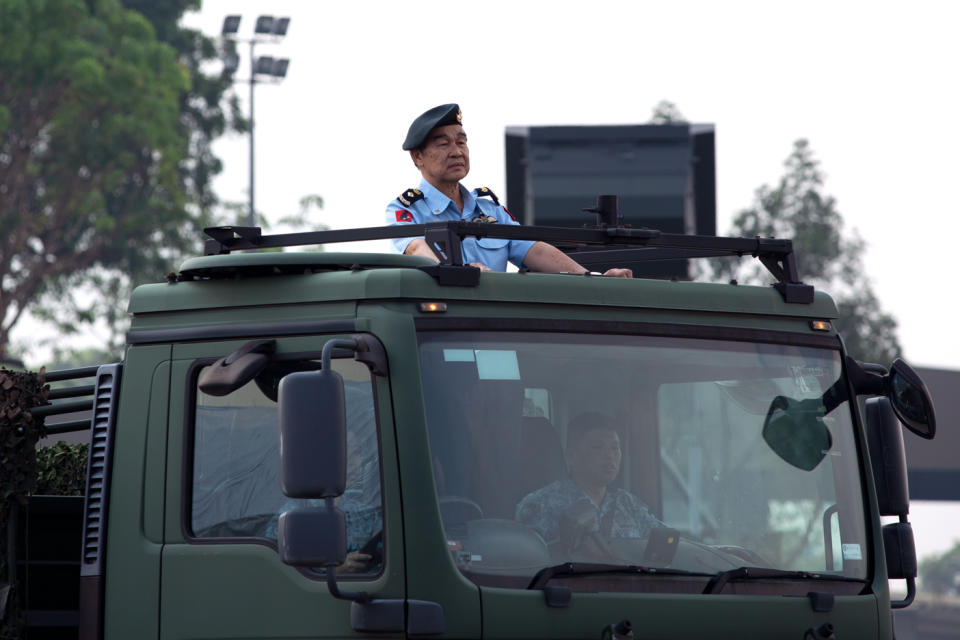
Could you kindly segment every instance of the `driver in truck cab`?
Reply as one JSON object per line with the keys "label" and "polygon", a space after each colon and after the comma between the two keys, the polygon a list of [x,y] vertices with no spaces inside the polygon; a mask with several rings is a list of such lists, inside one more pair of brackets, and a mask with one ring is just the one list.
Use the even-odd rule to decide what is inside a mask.
{"label": "driver in truck cab", "polygon": [[[444,104],[428,110],[415,119],[410,126],[403,147],[423,177],[418,187],[408,189],[386,206],[386,221],[388,225],[413,224],[459,220],[510,225],[519,224],[490,189],[483,187],[470,191],[460,183],[470,171],[470,160],[466,134],[462,126],[462,114],[458,104]],[[508,261],[517,266],[540,272],[584,274],[589,271],[552,245],[545,242],[471,237],[462,240],[463,261],[484,271],[505,271]],[[392,239],[393,248],[397,253],[423,256],[436,260],[436,256],[422,237]],[[630,269],[613,268],[602,275],[630,278],[633,273]]]}
{"label": "driver in truck cab", "polygon": [[603,546],[605,540],[620,538],[647,538],[652,529],[666,526],[652,515],[645,504],[626,490],[610,486],[618,475],[622,456],[618,433],[612,418],[597,412],[579,414],[568,426],[565,455],[569,471],[569,477],[554,482],[527,495],[517,504],[516,519],[537,531],[552,548],[562,553],[574,552],[588,544]]}

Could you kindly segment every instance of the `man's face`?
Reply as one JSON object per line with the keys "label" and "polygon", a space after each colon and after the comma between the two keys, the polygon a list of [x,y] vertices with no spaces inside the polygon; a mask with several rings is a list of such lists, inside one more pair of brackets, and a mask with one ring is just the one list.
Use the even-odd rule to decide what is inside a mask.
{"label": "man's face", "polygon": [[621,452],[619,438],[616,431],[604,428],[599,428],[586,431],[569,451],[567,455],[573,479],[579,484],[591,487],[601,487],[610,484],[617,476],[621,460]]}
{"label": "man's face", "polygon": [[467,137],[460,124],[440,126],[433,130],[429,135],[423,149],[413,150],[411,154],[415,163],[426,180],[435,186],[444,183],[457,183],[469,173],[469,152],[467,144]]}

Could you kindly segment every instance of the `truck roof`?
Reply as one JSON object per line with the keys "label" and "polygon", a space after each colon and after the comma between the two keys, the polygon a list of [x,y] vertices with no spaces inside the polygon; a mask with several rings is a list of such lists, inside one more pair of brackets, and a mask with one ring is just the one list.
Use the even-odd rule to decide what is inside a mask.
{"label": "truck roof", "polygon": [[315,252],[271,253],[239,253],[192,258],[183,264],[179,275],[166,283],[140,286],[131,297],[129,310],[133,315],[209,309],[369,300],[457,300],[484,303],[543,304],[594,307],[697,311],[830,319],[837,317],[836,306],[827,294],[815,291],[811,304],[788,303],[773,287],[665,280],[609,278],[600,276],[532,273],[483,273],[475,286],[445,286],[427,271],[435,264],[428,258],[388,254]]}

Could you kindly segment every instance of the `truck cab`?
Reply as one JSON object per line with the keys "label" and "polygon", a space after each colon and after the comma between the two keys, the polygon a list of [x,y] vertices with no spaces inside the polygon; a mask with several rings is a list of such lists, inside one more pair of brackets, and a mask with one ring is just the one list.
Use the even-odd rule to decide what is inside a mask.
{"label": "truck cab", "polygon": [[[129,303],[132,319],[125,361],[113,369],[113,394],[92,429],[104,452],[90,467],[82,564],[81,637],[178,639],[412,637],[461,638],[699,638],[703,637],[892,638],[891,608],[910,604],[917,567],[909,523],[900,425],[932,438],[936,420],[923,384],[902,360],[888,369],[851,359],[832,324],[838,312],[830,297],[799,282],[788,243],[765,255],[781,287],[526,273],[486,273],[458,264],[455,253],[439,265],[419,257],[317,252],[239,253],[269,243],[245,230],[216,231],[210,255],[190,260],[168,282],[139,287]],[[461,223],[443,223],[442,238],[493,231]],[[891,603],[889,578],[907,580],[908,598]],[[630,241],[626,230],[618,240],[647,250],[666,238]]]}

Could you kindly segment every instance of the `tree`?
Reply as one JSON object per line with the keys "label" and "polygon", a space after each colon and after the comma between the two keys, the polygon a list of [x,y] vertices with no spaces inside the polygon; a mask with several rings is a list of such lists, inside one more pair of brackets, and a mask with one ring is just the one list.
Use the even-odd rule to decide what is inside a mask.
{"label": "tree", "polygon": [[134,285],[146,279],[159,280],[183,250],[197,251],[201,228],[211,223],[215,198],[209,184],[221,165],[209,150],[212,142],[229,123],[220,106],[227,83],[199,73],[201,63],[217,54],[211,40],[176,26],[180,15],[197,2],[127,2],[151,15],[153,24],[137,12],[124,9],[117,0],[0,0],[0,135],[0,358],[5,354],[10,331],[28,310],[68,332],[96,320],[114,327],[126,320],[122,301]]}
{"label": "tree", "polygon": [[[775,187],[765,185],[756,190],[754,205],[735,216],[730,236],[787,238],[792,240],[802,281],[832,294],[837,304],[840,316],[836,324],[849,352],[860,360],[888,364],[901,352],[895,317],[883,311],[873,291],[862,262],[865,243],[856,232],[847,235],[834,198],[823,192],[824,175],[807,141],[802,139],[795,141],[793,151],[785,163],[786,172]],[[755,262],[716,260],[711,265],[714,275],[744,283],[760,284],[771,280],[771,276]]]}
{"label": "tree", "polygon": [[661,100],[654,108],[653,113],[651,117],[650,124],[662,125],[687,123],[688,121],[675,104],[667,100]]}
{"label": "tree", "polygon": [[924,591],[940,595],[960,596],[960,542],[944,553],[929,557],[920,562],[918,572]]}
{"label": "tree", "polygon": [[222,74],[209,75],[202,72],[204,64],[220,58],[215,40],[195,30],[182,27],[179,22],[185,12],[200,9],[200,0],[121,0],[123,5],[142,14],[154,27],[157,39],[172,46],[177,53],[178,60],[190,73],[190,90],[180,95],[181,121],[190,135],[188,161],[181,164],[181,170],[187,192],[191,195],[191,201],[201,211],[208,214],[217,203],[210,180],[222,170],[222,163],[212,152],[212,143],[228,129],[240,132],[249,131],[249,121],[241,115],[237,95],[231,92],[232,80]]}

